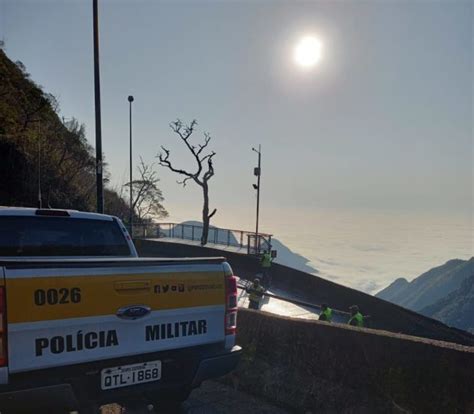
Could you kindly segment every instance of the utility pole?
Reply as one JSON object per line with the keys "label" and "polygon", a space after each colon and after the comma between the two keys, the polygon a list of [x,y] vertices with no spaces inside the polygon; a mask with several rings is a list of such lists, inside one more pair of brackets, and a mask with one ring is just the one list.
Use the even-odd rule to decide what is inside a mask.
{"label": "utility pole", "polygon": [[37,118],[39,119],[35,119],[31,120],[31,123],[38,123],[37,128],[38,151],[37,154],[37,208],[41,209],[42,208],[42,204],[41,181],[41,118]]}
{"label": "utility pole", "polygon": [[260,253],[260,249],[259,228],[259,213],[260,193],[260,189],[261,167],[261,145],[259,145],[259,149],[252,148],[252,150],[258,154],[258,166],[254,170],[254,175],[257,176],[257,184],[253,184],[253,188],[257,190],[257,195],[256,216],[256,229],[255,233],[256,253]]}
{"label": "utility pole", "polygon": [[130,201],[129,222],[129,227],[130,235],[133,239],[133,187],[132,183],[133,177],[132,152],[132,103],[134,100],[134,96],[128,96],[129,108],[129,127],[130,149],[130,160],[129,158],[130,167],[129,165],[130,171]]}
{"label": "utility pole", "polygon": [[38,208],[40,209],[42,208],[42,204],[41,183],[41,120],[42,119],[38,120]]}
{"label": "utility pole", "polygon": [[101,111],[100,88],[100,78],[99,55],[99,43],[98,20],[98,0],[93,0],[93,26],[94,60],[94,79],[95,101],[95,116],[96,138],[96,178],[97,200],[97,213],[104,213],[103,184],[103,174],[102,151],[101,122]]}

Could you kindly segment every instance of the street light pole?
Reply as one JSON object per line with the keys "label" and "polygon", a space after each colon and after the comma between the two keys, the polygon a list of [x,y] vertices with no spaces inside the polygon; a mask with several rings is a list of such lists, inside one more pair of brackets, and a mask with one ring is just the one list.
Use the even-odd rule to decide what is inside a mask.
{"label": "street light pole", "polygon": [[41,181],[41,148],[42,150],[41,143],[41,118],[37,118],[39,119],[34,119],[29,122],[34,123],[38,123],[37,132],[38,147],[37,160],[37,198],[38,208],[40,209],[42,208],[42,204]]}
{"label": "street light pole", "polygon": [[129,108],[129,127],[130,149],[130,160],[129,158],[130,167],[129,165],[130,171],[130,204],[129,221],[129,225],[130,235],[133,239],[133,187],[132,183],[133,177],[132,152],[132,103],[134,100],[134,96],[128,96]]}
{"label": "street light pole", "polygon": [[38,208],[41,209],[42,207],[42,203],[41,182],[41,119],[39,119],[38,122]]}
{"label": "street light pole", "polygon": [[102,142],[101,131],[101,112],[100,89],[100,79],[99,56],[99,42],[98,19],[98,0],[93,0],[93,34],[94,56],[94,80],[95,102],[96,151],[96,178],[97,200],[97,213],[103,213],[104,209],[103,188]]}
{"label": "street light pole", "polygon": [[253,186],[257,191],[257,196],[256,217],[256,229],[255,233],[256,241],[256,250],[258,254],[260,251],[259,228],[259,215],[260,193],[260,189],[261,167],[261,145],[259,145],[259,149],[257,150],[254,148],[251,149],[254,151],[258,154],[258,167],[254,169],[254,175],[257,176],[257,184]]}

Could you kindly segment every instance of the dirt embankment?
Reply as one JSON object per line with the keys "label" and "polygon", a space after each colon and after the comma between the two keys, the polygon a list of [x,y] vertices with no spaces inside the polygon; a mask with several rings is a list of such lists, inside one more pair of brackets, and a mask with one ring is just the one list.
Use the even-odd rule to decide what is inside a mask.
{"label": "dirt embankment", "polygon": [[237,370],[230,379],[242,389],[297,412],[326,413],[378,413],[382,412],[405,413],[472,413],[474,409],[474,348],[380,331],[281,317],[263,312],[241,309],[239,313],[238,343],[244,347],[244,356]]}

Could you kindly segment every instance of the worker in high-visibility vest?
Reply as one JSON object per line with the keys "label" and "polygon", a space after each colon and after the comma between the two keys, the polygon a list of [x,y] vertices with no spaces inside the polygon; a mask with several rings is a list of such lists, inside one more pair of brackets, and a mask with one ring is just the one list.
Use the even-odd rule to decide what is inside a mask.
{"label": "worker in high-visibility vest", "polygon": [[328,307],[329,306],[325,303],[324,302],[321,306],[321,310],[322,310],[321,314],[319,316],[319,320],[330,322],[331,322],[332,318],[332,309]]}
{"label": "worker in high-visibility vest", "polygon": [[271,281],[270,269],[272,264],[272,260],[273,260],[270,252],[266,250],[265,250],[261,257],[260,264],[261,264],[261,268],[263,275],[263,283],[267,289],[270,287]]}
{"label": "worker in high-visibility vest", "polygon": [[246,290],[246,291],[249,295],[249,303],[248,308],[258,310],[260,307],[260,302],[262,298],[265,291],[265,290],[262,285],[261,287],[260,281],[257,277],[251,286],[249,286]]}
{"label": "worker in high-visibility vest", "polygon": [[354,305],[349,308],[351,312],[351,316],[348,322],[348,324],[353,326],[362,327],[364,326],[364,317],[360,311],[359,312],[359,307],[356,305]]}

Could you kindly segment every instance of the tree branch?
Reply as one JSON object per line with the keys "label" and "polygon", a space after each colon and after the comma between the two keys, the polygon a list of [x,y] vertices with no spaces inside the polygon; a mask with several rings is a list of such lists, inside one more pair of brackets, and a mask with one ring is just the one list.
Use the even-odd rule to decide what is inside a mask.
{"label": "tree branch", "polygon": [[203,178],[203,182],[207,182],[214,174],[214,169],[213,164],[212,157],[216,155],[217,154],[213,151],[212,153],[205,157],[206,159],[207,157],[208,165],[208,171],[204,174]]}
{"label": "tree branch", "polygon": [[188,141],[193,133],[197,125],[197,121],[193,120],[189,125],[185,126],[181,120],[177,118],[177,120],[169,124],[171,128],[181,139],[195,158],[197,163],[197,171],[194,175],[197,179],[203,170],[202,162],[210,156],[208,155],[201,159],[200,156],[203,151],[208,145],[211,139],[210,133],[206,132],[204,134],[205,140],[203,144],[198,144],[198,149]]}
{"label": "tree branch", "polygon": [[178,180],[177,183],[184,186],[183,187],[187,186],[186,185],[186,182],[191,179],[194,179],[194,177],[187,177],[185,178],[181,181]]}
{"label": "tree branch", "polygon": [[170,151],[165,148],[162,145],[161,147],[165,154],[161,153],[158,156],[160,166],[161,165],[166,167],[172,171],[179,174],[187,176],[187,177],[195,179],[195,175],[187,172],[187,171],[175,168],[174,168],[169,160]]}
{"label": "tree branch", "polygon": [[205,138],[205,140],[204,144],[200,145],[199,146],[199,150],[197,152],[198,157],[202,151],[206,148],[209,143],[211,138],[209,133],[205,132],[204,134]]}

